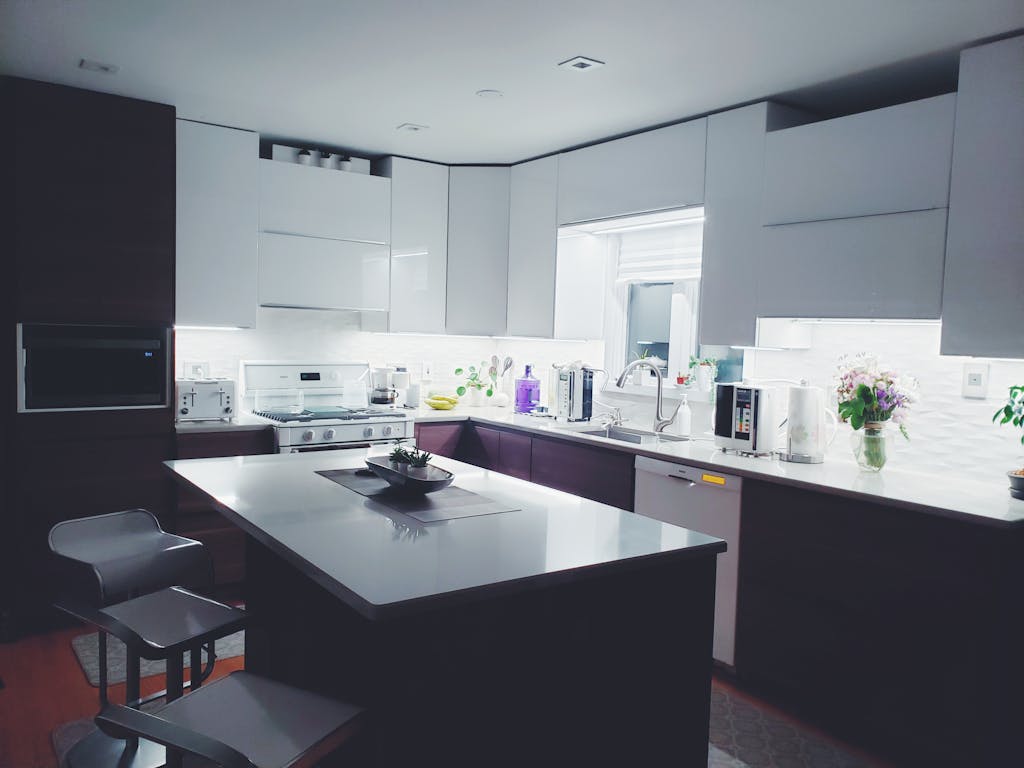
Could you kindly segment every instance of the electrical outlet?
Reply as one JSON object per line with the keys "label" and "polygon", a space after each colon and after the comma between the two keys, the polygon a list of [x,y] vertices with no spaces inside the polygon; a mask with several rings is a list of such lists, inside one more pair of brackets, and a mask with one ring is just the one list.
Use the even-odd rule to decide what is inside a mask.
{"label": "electrical outlet", "polygon": [[985,399],[988,393],[989,371],[989,365],[978,363],[966,363],[964,366],[962,382],[962,395],[965,398],[978,399]]}
{"label": "electrical outlet", "polygon": [[421,363],[422,373],[421,379],[426,380],[431,380],[433,373],[433,366],[432,362],[428,361],[424,361]]}

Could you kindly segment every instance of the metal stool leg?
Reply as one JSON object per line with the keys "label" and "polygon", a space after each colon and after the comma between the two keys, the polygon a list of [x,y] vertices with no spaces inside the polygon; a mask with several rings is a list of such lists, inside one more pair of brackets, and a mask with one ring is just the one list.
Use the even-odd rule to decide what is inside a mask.
{"label": "metal stool leg", "polygon": [[190,674],[189,689],[192,691],[197,690],[202,684],[204,677],[204,673],[202,663],[202,644],[196,644],[190,650]]}
{"label": "metal stool leg", "polygon": [[106,632],[100,630],[98,633],[99,697],[101,708],[107,705],[108,701],[108,682],[107,649],[108,638]]}
{"label": "metal stool leg", "polygon": [[166,699],[168,703],[182,697],[183,691],[183,653],[177,653],[168,657],[166,663],[166,684],[167,692]]}

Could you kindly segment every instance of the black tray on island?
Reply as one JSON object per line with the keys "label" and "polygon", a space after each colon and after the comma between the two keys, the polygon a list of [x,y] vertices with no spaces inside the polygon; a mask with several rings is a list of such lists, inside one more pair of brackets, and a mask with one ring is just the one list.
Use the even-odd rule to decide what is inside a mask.
{"label": "black tray on island", "polygon": [[450,472],[429,464],[424,467],[414,467],[408,464],[396,463],[385,457],[368,457],[365,461],[369,469],[396,489],[409,494],[426,494],[440,490],[450,485],[454,479],[454,475]]}

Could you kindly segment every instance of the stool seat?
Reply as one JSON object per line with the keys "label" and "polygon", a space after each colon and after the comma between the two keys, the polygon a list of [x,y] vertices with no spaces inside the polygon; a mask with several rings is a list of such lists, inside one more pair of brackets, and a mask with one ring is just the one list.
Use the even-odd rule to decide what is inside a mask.
{"label": "stool seat", "polygon": [[362,728],[363,708],[239,670],[215,681],[151,714],[114,705],[106,707],[95,720],[100,728],[112,736],[140,736],[217,765],[269,768],[297,768],[313,765],[349,741]]}
{"label": "stool seat", "polygon": [[[135,635],[134,641],[140,656],[149,659],[163,659],[211,639],[218,639],[239,630],[245,625],[246,614],[243,610],[224,605],[180,587],[171,587],[100,609],[97,613],[109,617],[123,625]],[[111,633],[125,640],[121,633],[112,629]]]}

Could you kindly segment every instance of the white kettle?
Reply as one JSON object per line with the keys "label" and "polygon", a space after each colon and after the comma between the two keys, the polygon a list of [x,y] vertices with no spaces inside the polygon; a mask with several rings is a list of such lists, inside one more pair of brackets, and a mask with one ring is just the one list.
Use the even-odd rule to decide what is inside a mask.
{"label": "white kettle", "polygon": [[[834,439],[838,428],[838,420],[835,414],[825,408],[825,393],[821,388],[810,386],[803,380],[799,386],[791,386],[789,390],[788,409],[784,447],[779,453],[779,458],[784,461],[814,464],[823,462],[826,449]],[[825,428],[826,417],[831,420],[831,434],[826,439]]]}

